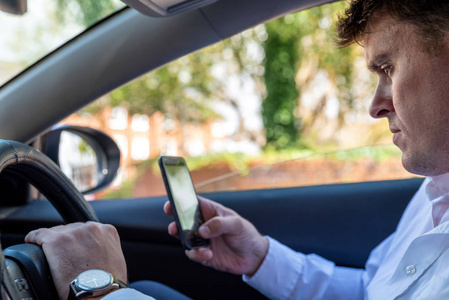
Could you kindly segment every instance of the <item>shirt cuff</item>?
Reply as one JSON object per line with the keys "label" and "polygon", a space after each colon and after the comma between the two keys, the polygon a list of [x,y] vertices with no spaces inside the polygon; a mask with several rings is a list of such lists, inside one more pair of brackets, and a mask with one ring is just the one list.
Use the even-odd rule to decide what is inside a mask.
{"label": "shirt cuff", "polygon": [[287,299],[296,285],[297,280],[300,275],[303,257],[303,254],[299,254],[275,240],[267,236],[269,243],[267,255],[256,273],[251,277],[244,275],[242,280],[271,299]]}
{"label": "shirt cuff", "polygon": [[269,241],[269,246],[267,254],[262,264],[257,272],[251,277],[243,275],[243,280],[251,286],[266,296],[271,299],[321,299],[329,284],[329,280],[332,275],[335,265],[331,262],[315,254],[307,255],[293,250],[271,238],[267,237]]}
{"label": "shirt cuff", "polygon": [[136,300],[155,300],[155,299],[151,297],[139,292],[136,290],[129,288],[122,288],[110,293],[101,299],[104,300],[127,300],[131,299]]}

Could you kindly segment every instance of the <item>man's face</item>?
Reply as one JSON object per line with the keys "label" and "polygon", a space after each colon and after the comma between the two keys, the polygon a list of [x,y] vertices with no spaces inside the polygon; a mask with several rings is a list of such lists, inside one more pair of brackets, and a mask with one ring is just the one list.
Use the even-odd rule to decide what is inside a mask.
{"label": "man's face", "polygon": [[405,168],[410,172],[423,175],[437,175],[449,172],[449,43],[447,38],[443,48],[437,53],[426,52],[425,48],[414,27],[408,24],[400,23],[387,16],[379,16],[374,17],[363,40],[366,61],[369,68],[378,75],[378,83],[375,94],[370,107],[370,115],[375,118],[388,118],[390,129],[393,134],[393,141],[402,151],[402,162]]}

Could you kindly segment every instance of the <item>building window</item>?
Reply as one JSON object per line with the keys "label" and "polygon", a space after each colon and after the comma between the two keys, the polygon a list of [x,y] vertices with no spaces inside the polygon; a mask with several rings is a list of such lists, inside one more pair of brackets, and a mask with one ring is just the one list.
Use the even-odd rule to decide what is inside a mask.
{"label": "building window", "polygon": [[195,139],[197,140],[192,140],[187,143],[187,146],[188,152],[190,156],[197,156],[201,155],[205,153],[205,148],[203,143],[201,140]]}
{"label": "building window", "polygon": [[165,131],[165,132],[169,133],[174,131],[176,126],[175,121],[173,119],[166,115],[164,115],[163,127]]}
{"label": "building window", "polygon": [[131,155],[133,160],[145,160],[149,158],[150,154],[150,143],[148,139],[140,137],[139,137],[132,139],[132,144]]}
{"label": "building window", "polygon": [[225,124],[221,122],[214,122],[211,126],[211,133],[214,138],[224,138],[225,136]]}
{"label": "building window", "polygon": [[125,108],[121,107],[114,107],[111,112],[111,117],[108,123],[108,124],[111,129],[118,130],[123,130],[127,128],[128,124],[128,112]]}
{"label": "building window", "polygon": [[141,114],[135,114],[134,116],[133,114],[131,126],[134,131],[142,132],[146,132],[148,131],[150,127],[149,122],[149,118],[147,115]]}

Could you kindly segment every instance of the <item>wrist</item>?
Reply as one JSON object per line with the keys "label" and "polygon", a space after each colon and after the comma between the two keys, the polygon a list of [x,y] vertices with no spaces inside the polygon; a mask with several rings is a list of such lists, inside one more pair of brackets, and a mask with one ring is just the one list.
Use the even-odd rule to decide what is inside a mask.
{"label": "wrist", "polygon": [[251,277],[257,272],[263,263],[268,252],[269,244],[269,242],[267,238],[263,236],[260,236],[260,241],[256,244],[258,244],[258,246],[254,248],[253,254],[254,260],[253,267],[250,271],[245,274],[246,276]]}

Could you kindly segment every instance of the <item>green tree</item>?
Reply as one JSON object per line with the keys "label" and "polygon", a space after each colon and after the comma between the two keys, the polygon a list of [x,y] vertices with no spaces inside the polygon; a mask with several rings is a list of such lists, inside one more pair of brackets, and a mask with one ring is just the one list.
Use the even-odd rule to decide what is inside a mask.
{"label": "green tree", "polygon": [[301,35],[301,30],[292,22],[287,18],[282,18],[266,24],[266,29],[268,37],[264,44],[265,54],[265,74],[266,96],[262,105],[262,113],[266,136],[267,146],[271,146],[278,149],[293,147],[297,147],[299,138],[299,121],[295,116],[299,94],[295,80],[298,63],[299,54],[298,49],[298,39]]}
{"label": "green tree", "polygon": [[261,136],[261,132],[256,130],[247,130],[245,123],[246,113],[242,105],[245,100],[233,95],[226,90],[227,82],[231,77],[237,79],[240,89],[244,89],[245,85],[252,81],[254,85],[253,93],[263,99],[265,92],[265,85],[263,80],[264,68],[263,64],[264,52],[262,45],[263,41],[266,37],[266,32],[265,27],[261,25],[225,40],[221,43],[217,44],[210,48],[210,55],[213,55],[214,66],[220,63],[224,72],[223,78],[215,78],[210,82],[213,86],[213,97],[218,100],[227,104],[233,108],[238,118],[238,122],[236,130],[233,135],[235,140],[244,139],[248,139],[262,146],[264,145],[264,140]]}
{"label": "green tree", "polygon": [[336,96],[339,101],[339,110],[338,121],[342,126],[346,114],[354,109],[353,81],[354,77],[354,65],[355,59],[361,55],[359,48],[350,47],[342,49],[338,49],[333,43],[334,24],[335,24],[337,13],[344,10],[344,1],[332,4],[316,7],[309,10],[298,13],[296,17],[299,26],[304,33],[300,40],[301,54],[301,59],[298,71],[301,72],[298,77],[297,84],[305,87],[310,86],[320,71],[325,73],[327,77],[327,82],[330,86],[327,93],[320,98],[312,109],[312,117],[303,123],[303,129],[305,132],[309,131],[321,114],[326,106],[329,97]]}
{"label": "green tree", "polygon": [[[320,134],[323,124],[330,123],[334,124],[334,132],[346,125],[349,116],[364,108],[356,99],[365,98],[373,86],[366,83],[355,92],[354,85],[356,80],[359,85],[362,80],[357,79],[363,66],[355,67],[357,59],[361,59],[363,55],[359,47],[350,47],[343,49],[338,49],[333,42],[334,25],[338,14],[345,9],[345,2],[338,2],[291,14],[266,24],[268,39],[264,42],[265,54],[265,74],[264,78],[267,92],[263,105],[263,118],[267,140],[267,146],[278,149],[301,146],[311,146],[310,141],[316,142],[316,135]],[[337,121],[328,122],[328,118],[324,112],[330,105],[332,99],[338,99],[337,108],[334,104],[333,110],[338,109]]]}
{"label": "green tree", "polygon": [[[346,5],[342,2],[337,2],[286,16],[255,28],[180,59],[152,72],[113,92],[108,96],[85,109],[94,112],[106,105],[127,107],[131,114],[144,113],[150,115],[157,111],[164,113],[183,124],[187,122],[207,122],[219,117],[212,107],[216,101],[224,102],[234,109],[239,119],[234,138],[244,137],[261,143],[257,132],[248,133],[245,127],[245,116],[238,98],[232,97],[227,89],[226,79],[238,77],[242,87],[249,79],[256,83],[256,92],[264,99],[262,105],[262,118],[264,126],[266,145],[276,149],[309,146],[308,138],[320,131],[320,126],[327,121],[324,113],[332,98],[338,98],[338,127],[344,126],[348,116],[361,108],[356,99],[364,96],[354,93],[353,82],[359,71],[354,67],[356,59],[361,57],[361,52],[357,46],[339,50],[332,44],[332,34],[337,12],[342,11]],[[118,7],[119,0],[98,0],[94,6],[86,0],[58,0],[59,5],[65,5],[78,11],[77,23],[90,24],[103,15]],[[317,80],[325,73],[326,92],[308,101],[306,114],[302,110],[305,106],[303,99],[312,90],[317,88]],[[218,79],[213,74],[213,69],[219,64],[224,65],[226,75],[224,79]],[[255,45],[260,46],[265,57],[263,61],[250,50]],[[62,13],[61,17],[68,17]]]}
{"label": "green tree", "polygon": [[[220,114],[213,109],[213,104],[217,102],[224,102],[234,109],[239,119],[239,125],[233,138],[246,137],[256,141],[258,136],[255,132],[248,133],[244,127],[244,113],[241,109],[239,101],[228,93],[227,81],[232,75],[238,77],[242,86],[249,79],[254,80],[257,86],[257,92],[262,92],[262,73],[260,66],[262,59],[262,53],[258,59],[249,53],[250,46],[256,44],[260,46],[260,31],[264,27],[259,27],[245,32],[232,38],[181,58],[169,64],[138,78],[132,82],[114,91],[107,96],[87,107],[83,110],[94,114],[106,106],[123,106],[132,114],[144,114],[151,115],[156,112],[166,114],[177,121],[182,125],[190,122],[202,123],[221,118]],[[218,66],[225,74],[221,79],[213,75],[213,69]]]}

